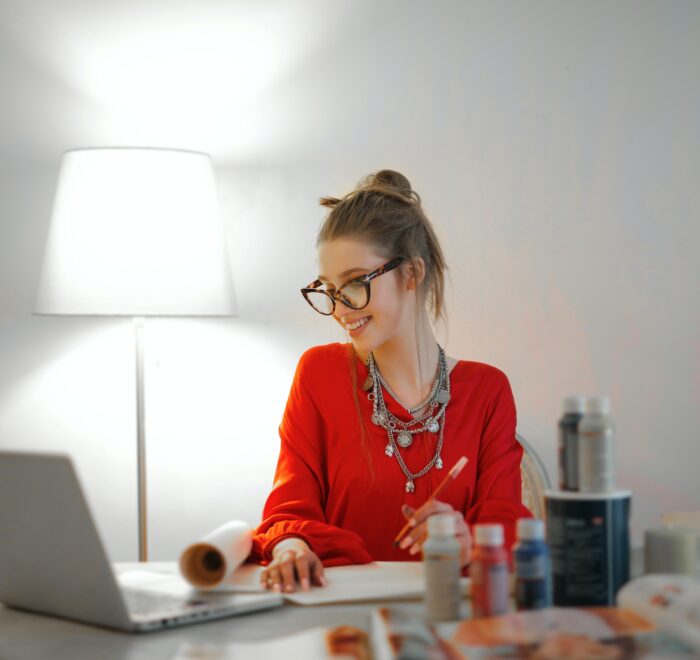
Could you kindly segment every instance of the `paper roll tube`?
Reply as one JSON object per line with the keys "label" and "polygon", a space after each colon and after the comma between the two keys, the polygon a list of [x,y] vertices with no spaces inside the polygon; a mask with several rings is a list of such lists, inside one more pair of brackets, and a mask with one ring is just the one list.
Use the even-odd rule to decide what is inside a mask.
{"label": "paper roll tube", "polygon": [[253,532],[249,525],[241,521],[231,521],[217,528],[199,541],[187,547],[180,556],[179,566],[182,576],[192,585],[201,589],[212,589],[226,581],[231,575],[246,559],[252,548],[252,540]]}

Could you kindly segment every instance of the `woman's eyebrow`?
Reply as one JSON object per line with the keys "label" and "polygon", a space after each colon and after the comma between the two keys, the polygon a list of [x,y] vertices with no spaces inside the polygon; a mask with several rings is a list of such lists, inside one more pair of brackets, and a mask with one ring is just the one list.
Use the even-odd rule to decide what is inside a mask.
{"label": "woman's eyebrow", "polygon": [[[343,279],[348,276],[355,272],[360,271],[366,271],[370,269],[358,267],[354,267],[345,271],[340,274],[340,278]],[[329,281],[329,279],[322,275],[318,275],[318,279],[322,281]]]}

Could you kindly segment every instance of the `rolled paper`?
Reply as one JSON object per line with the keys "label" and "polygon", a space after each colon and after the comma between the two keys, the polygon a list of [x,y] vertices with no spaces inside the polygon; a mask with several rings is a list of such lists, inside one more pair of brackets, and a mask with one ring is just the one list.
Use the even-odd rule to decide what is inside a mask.
{"label": "rolled paper", "polygon": [[232,574],[245,560],[251,551],[253,531],[249,525],[242,521],[230,521],[212,531],[199,541],[187,547],[181,554],[179,561],[180,572],[186,581],[200,589],[212,589],[226,582]]}

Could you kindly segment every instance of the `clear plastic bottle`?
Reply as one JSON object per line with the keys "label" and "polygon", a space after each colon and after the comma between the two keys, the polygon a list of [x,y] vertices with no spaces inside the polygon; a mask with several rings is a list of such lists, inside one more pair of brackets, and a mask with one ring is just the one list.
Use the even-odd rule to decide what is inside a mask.
{"label": "clear plastic bottle", "polygon": [[508,555],[503,545],[504,541],[504,533],[503,526],[499,524],[484,524],[475,526],[475,535],[476,545],[470,566],[472,609],[474,617],[494,616],[507,613],[509,608],[508,603]]}
{"label": "clear plastic bottle", "polygon": [[455,535],[455,520],[453,514],[438,514],[428,517],[428,537],[423,546],[423,556],[425,568],[426,590],[425,606],[428,621],[447,621],[459,619],[461,615],[460,577],[461,573],[461,546]]}
{"label": "clear plastic bottle", "polygon": [[605,396],[589,397],[586,403],[586,412],[579,422],[577,430],[579,442],[578,460],[579,464],[579,491],[587,493],[607,493],[615,490],[614,428],[610,413],[611,406],[609,398]]}
{"label": "clear plastic bottle", "polygon": [[539,609],[551,606],[552,602],[550,553],[548,545],[544,542],[544,524],[542,520],[521,518],[517,522],[517,542],[513,548],[515,571],[515,601],[517,610]]}
{"label": "clear plastic bottle", "polygon": [[583,416],[585,409],[585,397],[578,395],[565,397],[563,404],[564,414],[558,423],[559,485],[561,490],[574,491],[579,490],[578,479],[578,424]]}

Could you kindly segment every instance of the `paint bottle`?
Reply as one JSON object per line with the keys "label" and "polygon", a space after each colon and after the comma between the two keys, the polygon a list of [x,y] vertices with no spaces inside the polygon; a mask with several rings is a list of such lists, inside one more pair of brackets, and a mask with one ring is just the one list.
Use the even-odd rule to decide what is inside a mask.
{"label": "paint bottle", "polygon": [[447,621],[459,619],[461,615],[461,598],[460,587],[461,565],[461,546],[455,535],[455,520],[452,514],[438,514],[428,517],[428,537],[423,546],[423,556],[425,568],[426,590],[425,604],[428,621]]}
{"label": "paint bottle", "polygon": [[615,490],[614,467],[614,429],[610,413],[610,399],[605,396],[589,397],[586,403],[586,410],[577,427],[578,440],[579,486],[579,491],[586,493],[607,493]]}
{"label": "paint bottle", "polygon": [[508,555],[503,545],[504,541],[504,533],[503,526],[498,524],[475,525],[475,536],[476,544],[470,567],[472,610],[474,617],[494,616],[507,613],[508,609],[508,589],[509,585],[508,564]]}
{"label": "paint bottle", "polygon": [[540,609],[551,606],[552,602],[551,583],[551,568],[549,547],[544,540],[544,524],[542,520],[521,518],[517,522],[517,542],[513,547],[515,571],[515,603],[518,610]]}
{"label": "paint bottle", "polygon": [[578,491],[579,487],[578,480],[578,424],[583,416],[585,408],[585,397],[578,395],[574,395],[565,398],[563,403],[564,413],[558,424],[559,488],[564,491]]}

